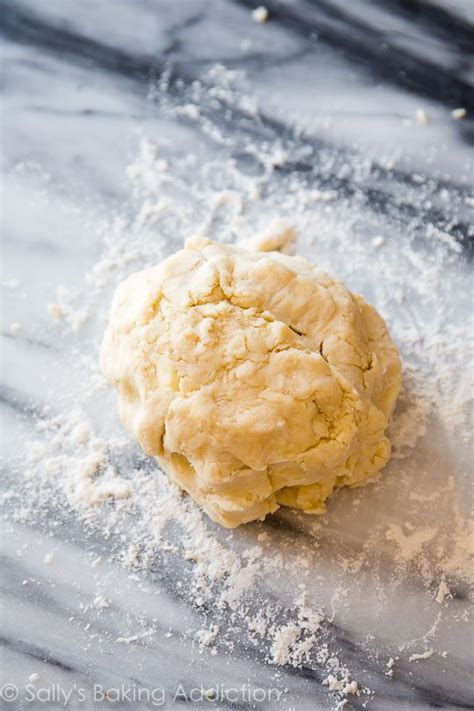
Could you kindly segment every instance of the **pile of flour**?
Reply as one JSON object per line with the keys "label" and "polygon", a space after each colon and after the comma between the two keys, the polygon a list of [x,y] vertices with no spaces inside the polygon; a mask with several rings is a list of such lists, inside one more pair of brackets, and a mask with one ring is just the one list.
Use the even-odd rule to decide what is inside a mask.
{"label": "pile of flour", "polygon": [[[243,621],[247,648],[262,651],[268,664],[316,668],[335,705],[353,696],[372,697],[362,677],[355,679],[331,638],[330,623],[341,614],[356,614],[356,591],[363,586],[368,566],[378,594],[375,614],[381,619],[407,575],[423,585],[427,599],[440,608],[424,635],[407,639],[391,655],[418,661],[436,650],[436,634],[457,588],[470,584],[472,530],[462,491],[468,490],[469,452],[465,439],[472,407],[466,366],[473,329],[467,326],[469,281],[456,228],[473,204],[462,190],[423,176],[399,176],[394,158],[386,162],[311,141],[300,127],[280,133],[261,113],[256,98],[246,93],[244,77],[219,66],[191,85],[167,92],[169,76],[149,93],[164,119],[174,123],[179,145],[143,132],[135,144],[137,154],[127,169],[130,199],[119,214],[106,215],[91,211],[88,217],[102,246],[100,256],[84,276],[82,289],[74,292],[59,283],[46,307],[64,343],[64,363],[73,358],[78,371],[77,386],[56,401],[61,405],[39,413],[35,438],[27,444],[25,457],[15,465],[20,480],[3,501],[10,517],[55,532],[51,522],[75,517],[84,529],[99,532],[107,542],[110,557],[136,572],[139,585],[159,565],[183,571],[176,594],[202,613],[203,627],[190,631],[199,650],[232,654],[235,620]],[[125,275],[174,253],[192,233],[223,241],[239,242],[288,230],[296,234],[296,250],[368,298],[387,320],[404,362],[403,390],[391,429],[395,455],[380,480],[364,490],[344,492],[322,520],[284,511],[275,519],[229,533],[212,524],[128,439],[117,421],[113,397],[98,371],[97,352],[112,292]],[[337,524],[345,513],[384,503],[394,499],[394,516],[388,520],[382,517],[352,547]],[[450,442],[449,470],[433,475],[426,455],[433,437]],[[374,180],[386,185],[395,184],[396,191],[380,208],[372,209]],[[321,581],[321,598],[316,595],[319,574],[327,560],[330,540],[334,578]],[[388,654],[374,662],[395,678],[397,662]],[[270,583],[281,576],[298,583],[277,595]],[[132,627],[123,631],[122,642],[132,644],[140,638]],[[372,658],[369,625],[365,653]],[[409,205],[426,206],[419,210],[406,210]],[[225,116],[233,116],[229,129]]]}

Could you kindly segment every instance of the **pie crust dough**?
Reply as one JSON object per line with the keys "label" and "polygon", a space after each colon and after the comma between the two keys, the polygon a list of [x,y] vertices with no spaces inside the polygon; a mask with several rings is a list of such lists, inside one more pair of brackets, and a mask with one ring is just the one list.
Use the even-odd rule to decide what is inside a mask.
{"label": "pie crust dough", "polygon": [[284,505],[312,513],[324,513],[326,499],[336,487],[361,485],[382,468],[390,456],[390,443],[384,433],[400,387],[400,359],[382,318],[372,306],[304,258],[273,252],[252,251],[198,237],[188,240],[184,248],[157,266],[131,275],[116,291],[100,354],[101,370],[117,390],[120,419],[146,452],[155,456],[168,476],[193,497],[213,520],[229,528],[263,517]]}

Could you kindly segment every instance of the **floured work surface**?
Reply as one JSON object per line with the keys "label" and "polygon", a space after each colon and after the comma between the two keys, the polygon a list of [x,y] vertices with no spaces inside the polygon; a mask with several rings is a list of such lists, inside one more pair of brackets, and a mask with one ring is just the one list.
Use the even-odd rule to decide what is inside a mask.
{"label": "floured work surface", "polygon": [[[16,398],[13,383],[6,422],[12,443],[4,505],[8,525],[6,583],[15,601],[14,616],[6,618],[7,634],[38,650],[28,662],[41,683],[67,678],[67,672],[44,661],[54,654],[87,686],[95,678],[105,684],[133,678],[145,687],[165,683],[169,700],[183,675],[188,685],[232,685],[237,679],[280,692],[280,707],[310,708],[315,699],[328,709],[348,700],[349,707],[390,708],[391,697],[422,706],[436,697],[455,707],[469,701],[468,671],[471,632],[469,610],[471,534],[469,518],[471,503],[469,432],[470,283],[466,225],[472,212],[473,201],[464,188],[399,170],[393,160],[371,159],[283,128],[267,118],[239,75],[216,67],[189,87],[156,86],[150,101],[156,102],[162,131],[147,127],[129,142],[136,155],[127,168],[122,197],[112,209],[94,198],[69,207],[63,193],[57,208],[54,177],[26,164],[12,173],[11,191],[29,185],[32,214],[57,209],[73,235],[82,235],[85,242],[74,273],[50,272],[40,285],[5,275],[5,293],[26,305],[11,328],[10,353],[36,347],[35,379],[27,401]],[[362,489],[336,492],[323,518],[281,510],[262,523],[252,523],[229,533],[210,522],[129,440],[116,418],[114,397],[98,374],[97,353],[112,291],[125,276],[174,252],[193,232],[232,242],[291,228],[296,234],[297,250],[371,301],[388,322],[404,362],[403,385],[390,433],[395,454],[377,482]],[[25,684],[25,668],[7,666]],[[41,629],[33,643],[29,636],[36,623]],[[76,262],[71,246],[67,263]],[[259,707],[275,708],[268,699]],[[16,364],[26,368],[27,355]]]}

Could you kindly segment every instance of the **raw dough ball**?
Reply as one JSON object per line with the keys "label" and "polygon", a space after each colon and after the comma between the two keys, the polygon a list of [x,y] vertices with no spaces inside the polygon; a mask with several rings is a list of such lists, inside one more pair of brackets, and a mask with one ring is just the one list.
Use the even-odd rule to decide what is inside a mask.
{"label": "raw dough ball", "polygon": [[116,291],[101,351],[101,369],[117,391],[120,419],[148,454],[155,455],[164,471],[200,504],[213,520],[229,528],[265,516],[282,505],[298,508],[310,513],[323,513],[325,501],[335,487],[359,485],[378,472],[390,456],[390,444],[384,433],[399,390],[400,360],[385,324],[373,307],[303,258],[276,253],[255,252],[194,237],[181,250],[157,266],[132,275]]}

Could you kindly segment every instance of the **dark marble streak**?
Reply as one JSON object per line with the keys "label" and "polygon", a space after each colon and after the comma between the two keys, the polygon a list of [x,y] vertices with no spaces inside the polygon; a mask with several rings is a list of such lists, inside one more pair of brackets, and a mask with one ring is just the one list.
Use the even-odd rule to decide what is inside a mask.
{"label": "dark marble streak", "polygon": [[387,688],[384,684],[383,691],[378,692],[376,679],[373,685],[373,690],[378,698],[382,696],[387,699],[392,699],[397,702],[404,700],[411,703],[416,702],[424,703],[430,708],[435,708],[448,709],[453,711],[456,709],[474,709],[474,696],[467,689],[465,694],[458,690],[450,692],[441,683],[437,684],[430,681],[429,687],[425,686],[413,681],[413,675],[410,671],[407,665],[397,665],[397,678],[393,688],[393,694],[387,694]]}
{"label": "dark marble streak", "polygon": [[[333,623],[323,622],[322,635],[331,639],[340,656],[349,667],[356,679],[359,673],[370,677],[371,689],[376,692],[379,699],[388,698],[386,684],[378,683],[379,671],[377,663],[370,663],[370,659],[365,656],[349,631]],[[445,688],[436,691],[430,686],[414,685],[407,669],[403,679],[397,675],[397,685],[392,698],[421,701],[442,708],[468,708],[466,699],[455,692]],[[180,572],[172,565],[163,565],[163,560],[160,554],[147,572],[147,580],[160,584],[167,599],[187,607],[189,602],[183,592],[186,588],[185,570]],[[323,700],[325,693],[321,683],[327,675],[326,671],[317,665],[299,667],[287,665],[284,670],[288,677],[298,678],[311,684],[313,693]],[[267,655],[266,650],[251,648],[245,641],[246,628],[244,623],[241,635],[237,629],[232,638],[235,652],[241,659],[250,658],[264,667]],[[14,650],[44,661],[60,668],[85,674],[84,670],[74,668],[67,662],[58,657],[41,656],[42,651],[21,640],[14,646]],[[19,564],[10,560],[2,563],[6,578],[16,579],[18,586],[26,575]],[[56,608],[51,602],[47,590],[38,587],[34,594],[35,603],[46,610]],[[270,591],[265,591],[266,606],[273,605],[277,609],[282,606],[279,598]],[[215,619],[216,610],[211,602],[200,606],[200,613],[205,616],[210,615]],[[101,545],[95,540],[92,549],[95,554],[110,552],[110,543]],[[365,697],[351,699],[351,708],[362,710]],[[288,610],[282,608],[277,622],[284,625],[287,621]],[[95,618],[94,630],[106,635],[107,631]],[[58,515],[64,516],[66,531],[70,526],[70,521],[64,511],[58,511]],[[273,526],[278,515],[267,520]],[[68,616],[72,612],[63,609],[64,616]],[[292,528],[291,533],[296,533],[296,528]],[[130,684],[135,681],[129,678]]]}
{"label": "dark marble streak", "polygon": [[[421,702],[432,708],[461,709],[473,708],[474,700],[469,691],[451,690],[445,686],[437,686],[431,683],[427,686],[415,682],[410,672],[410,664],[397,664],[397,680],[388,687],[379,677],[378,664],[370,664],[370,659],[361,654],[361,650],[349,632],[332,623],[324,622],[323,635],[328,634],[340,656],[349,667],[356,678],[360,671],[370,682],[371,690],[376,693],[376,699],[392,699],[398,703],[402,701]],[[47,650],[23,640],[12,640],[3,636],[0,644],[11,651],[42,662],[67,672],[80,674],[83,679],[90,681],[93,674],[92,670],[82,665],[73,666],[69,657],[67,661],[56,655],[50,654]],[[186,606],[188,602],[183,594],[183,586],[180,591],[176,584],[181,577],[176,570],[173,575],[162,575],[163,567],[168,573],[173,566],[162,566],[163,561],[157,559],[155,572],[147,571],[147,579],[160,582],[164,587],[167,599],[175,601]],[[297,678],[311,684],[312,692],[317,698],[323,699],[325,693],[321,684],[326,675],[323,669],[315,665],[298,668],[287,665],[284,670],[288,678]],[[249,648],[237,629],[233,638],[235,652],[241,659],[250,658],[261,666],[266,664],[266,652],[262,649]],[[19,585],[25,574],[20,565],[13,565],[10,560],[8,565],[2,564],[3,570],[10,573],[3,577],[16,579],[16,585]],[[35,604],[44,606],[45,610],[57,607],[48,602],[48,592],[40,588],[35,590],[34,596]],[[351,709],[363,709],[366,696],[351,698]],[[93,630],[107,636],[107,631],[95,618]],[[266,604],[279,604],[278,597],[270,593],[266,594]],[[215,613],[214,607],[210,604],[201,607],[200,611],[205,616],[209,613]],[[143,685],[143,679],[129,676],[127,682]],[[278,623],[285,624],[286,611],[282,610]],[[64,616],[68,616],[71,612],[63,609]],[[95,545],[94,552],[101,552]]]}
{"label": "dark marble streak", "polygon": [[[348,60],[355,63],[374,79],[389,83],[423,97],[428,97],[449,106],[460,105],[470,110],[474,110],[474,86],[458,77],[456,73],[418,54],[410,53],[405,49],[397,46],[393,37],[387,37],[386,33],[374,29],[349,11],[344,12],[327,0],[319,0],[312,2],[305,0],[289,3],[270,0],[267,4],[273,21],[277,22],[306,41],[311,42],[316,38],[342,54]],[[234,0],[250,9],[255,6],[254,0]],[[421,47],[417,42],[417,51]],[[432,21],[433,11],[430,16]]]}
{"label": "dark marble streak", "polygon": [[0,404],[21,415],[31,419],[44,419],[44,414],[39,407],[24,399],[15,389],[8,385],[0,384]]}
{"label": "dark marble streak", "polygon": [[73,672],[78,673],[79,669],[68,664],[55,657],[47,650],[30,643],[23,641],[0,636],[0,647],[20,654],[34,660],[38,661],[65,672]]}
{"label": "dark marble streak", "polygon": [[[347,158],[357,156],[357,151],[303,132],[303,137],[296,137],[294,127],[281,119],[266,113],[261,108],[257,119],[232,105],[228,105],[221,98],[221,108],[216,108],[215,104],[200,107],[202,116],[216,123],[220,128],[227,129],[231,132],[234,139],[238,141],[239,135],[244,141],[249,137],[262,142],[278,139],[288,142],[290,148],[310,148],[313,152],[326,150],[343,163],[347,165]],[[176,99],[185,99],[184,95],[194,77],[188,77],[182,73],[180,62],[174,62],[166,66],[167,79],[165,101],[169,95]],[[390,170],[372,160],[373,177],[378,181],[382,179],[414,186],[413,173],[394,168]],[[318,165],[307,160],[289,158],[284,164],[274,169],[281,174],[297,172],[310,174],[312,172],[319,177],[324,177],[318,172]],[[472,192],[465,186],[447,178],[429,177],[434,190],[438,191],[446,188],[461,197],[468,197]],[[251,162],[258,166],[259,171],[263,171],[263,166],[255,155],[248,155],[243,144],[234,150],[233,157],[240,163]],[[344,189],[351,185],[351,179],[338,177],[334,187]],[[199,125],[184,117],[177,117],[179,121],[199,128]],[[159,104],[163,97],[155,94],[154,101]],[[207,135],[202,139],[211,142],[212,138]],[[358,184],[357,188],[363,191],[366,187]],[[205,78],[200,77],[201,84],[206,84]],[[353,196],[353,190],[346,195]]]}
{"label": "dark marble streak", "polygon": [[281,531],[282,534],[289,533],[294,537],[301,537],[307,540],[308,536],[308,531],[302,526],[297,525],[297,521],[300,514],[298,513],[289,520],[285,514],[285,510],[280,509],[266,520],[265,525],[276,531]]}
{"label": "dark marble streak", "polygon": [[10,236],[4,228],[2,231],[2,239],[4,247],[12,247],[16,249],[23,249],[25,252],[50,255],[54,255],[58,251],[58,247],[46,241],[37,239],[38,240],[32,240],[28,238],[22,238],[16,234]]}
{"label": "dark marble streak", "polygon": [[167,29],[168,46],[163,49],[159,57],[153,54],[131,53],[99,42],[65,27],[52,24],[43,19],[39,13],[33,13],[20,7],[12,0],[0,0],[0,35],[13,42],[35,47],[64,59],[93,67],[140,82],[141,87],[145,82],[154,80],[162,74],[167,65],[168,55],[179,50],[182,42],[177,38],[177,33],[198,23],[203,19],[203,14],[196,14],[186,19],[178,25]]}
{"label": "dark marble streak", "polygon": [[60,348],[54,344],[53,344],[42,339],[36,338],[26,335],[21,332],[17,334],[13,335],[7,331],[2,331],[1,337],[16,342],[24,343],[43,350],[59,353],[60,352]]}
{"label": "dark marble streak", "polygon": [[[334,174],[328,175],[320,172],[318,161],[302,160],[290,161],[274,170],[283,174],[302,173],[306,175],[308,184],[314,183],[319,187],[335,190],[342,198],[363,197],[367,209],[376,214],[381,214],[395,221],[404,220],[405,224],[416,219],[421,224],[430,223],[440,230],[446,229],[449,222],[443,209],[433,206],[429,207],[401,202],[380,187],[369,186],[354,180],[350,177],[339,177]],[[202,115],[214,121],[221,128],[232,125],[234,139],[236,135],[236,127],[241,119],[243,131],[262,141],[282,137],[288,141],[295,150],[307,147],[315,152],[325,148],[345,163],[348,156],[353,155],[349,150],[307,136],[302,139],[294,138],[294,134],[290,127],[262,112],[258,122],[254,122],[249,129],[247,117],[232,107],[230,111],[226,108],[219,110],[215,108],[201,110]],[[371,176],[376,184],[385,179],[392,187],[396,183],[401,187],[413,184],[411,175],[402,171],[391,171],[374,162]],[[469,222],[458,220],[455,225],[449,225],[449,231],[464,249],[465,256],[471,260],[474,256],[474,240]],[[457,191],[460,198],[469,195],[468,189],[443,180],[430,178],[430,182],[435,192],[448,187],[452,192]],[[233,156],[239,163],[239,154],[243,160],[247,154],[236,151]],[[178,120],[188,122],[184,117]],[[252,155],[252,161],[259,160]]]}
{"label": "dark marble streak", "polygon": [[[431,708],[460,709],[474,709],[474,690],[470,690],[468,684],[464,690],[446,688],[446,685],[429,683],[424,685],[414,680],[410,663],[398,661],[396,682],[387,686],[383,677],[380,681],[379,665],[370,663],[371,659],[361,653],[361,649],[350,632],[331,622],[325,621],[323,634],[328,635],[344,662],[351,670],[352,675],[356,678],[362,675],[369,679],[371,691],[375,693],[377,699],[392,699],[397,701],[420,702]],[[286,666],[285,671],[289,676],[320,684],[327,677],[327,672],[315,665],[304,665],[300,667]],[[350,708],[357,709],[366,708],[364,696],[352,698]],[[257,658],[264,664],[266,656],[264,652],[256,650],[252,652],[253,658]],[[245,655],[246,649],[236,637],[236,647],[241,655]],[[271,594],[266,597],[268,602],[278,603],[278,599]],[[283,614],[277,623],[284,625],[286,621]],[[317,691],[318,685],[313,687]],[[392,690],[392,694],[386,692]]]}
{"label": "dark marble streak", "polygon": [[[52,654],[42,646],[19,639],[13,639],[5,635],[0,638],[0,647],[13,654],[37,661],[64,672],[72,674],[76,683],[78,674],[82,683],[95,681],[96,669],[91,667],[86,657],[81,656],[81,650],[77,653],[68,648],[62,653],[67,655],[67,661],[57,653]],[[9,560],[2,560],[3,578],[15,582],[12,586],[12,599],[16,598],[14,591],[20,584],[26,573],[19,564]],[[236,634],[234,648],[242,659],[248,658],[265,666],[266,656],[262,650],[249,649]],[[320,683],[325,675],[320,670],[299,670],[298,677],[310,681],[319,682],[312,689],[314,695],[323,701],[325,697],[324,687]],[[48,603],[48,596],[44,589],[35,587],[34,594],[34,602],[46,610],[59,610],[53,599]],[[150,687],[157,683],[152,679],[147,679],[145,671],[140,678],[136,673],[120,679],[122,683]],[[94,618],[93,627],[95,633],[99,632],[102,639],[110,638],[110,631],[104,626],[100,626],[100,618]],[[246,703],[232,702],[223,699],[219,704],[219,708],[240,709],[249,709]],[[176,590],[166,589],[167,600],[174,599],[186,609],[190,602],[182,595],[169,595]],[[77,611],[60,608],[61,615],[66,618],[71,614],[79,621],[81,616]],[[193,637],[186,634],[180,634],[180,642],[189,645],[193,645]],[[193,688],[196,684],[182,676],[181,682],[185,690]],[[167,626],[157,626],[154,620],[157,636],[167,631]],[[178,570],[175,575],[168,577],[174,588],[178,575]],[[171,687],[167,691],[170,699],[176,689]],[[152,651],[164,653],[164,649],[155,646]],[[147,571],[147,580],[153,578]],[[216,611],[210,606],[207,612]],[[138,640],[136,646],[142,646]],[[88,619],[85,612],[84,621]],[[78,663],[74,664],[76,658]]]}
{"label": "dark marble streak", "polygon": [[[331,177],[325,186],[336,191],[341,196],[348,198],[355,197],[359,194],[364,196],[367,208],[373,212],[380,213],[394,221],[405,219],[406,222],[416,219],[423,223],[429,223],[442,230],[446,228],[446,216],[442,209],[434,207],[426,208],[417,204],[402,203],[387,192],[380,188],[369,187],[353,181],[336,177]],[[459,220],[456,225],[450,226],[449,232],[464,248],[465,255],[471,259],[474,255],[474,239],[471,233],[471,227],[470,222]],[[320,184],[319,175],[316,181]],[[405,180],[402,180],[402,185],[406,184]],[[388,174],[383,177],[389,179]],[[304,172],[312,168],[308,167]],[[375,179],[377,171],[374,171]]]}
{"label": "dark marble streak", "polygon": [[[388,686],[384,682],[380,683],[380,672],[368,664],[365,658],[364,672],[369,673],[371,689],[375,694],[377,698],[392,698],[398,701],[403,700],[424,703],[433,708],[460,709],[469,709],[474,708],[474,690],[469,688],[468,683],[464,690],[447,688],[440,678],[440,684],[433,683],[431,679],[428,684],[414,680],[412,664],[406,661],[397,662],[397,670],[396,683]],[[344,659],[349,661],[350,670],[360,667],[361,651],[359,646],[345,632],[341,635],[341,628],[328,623],[328,627],[331,632],[331,637],[344,651]],[[393,690],[392,694],[387,693],[388,689]],[[466,679],[469,672],[466,668]]]}
{"label": "dark marble streak", "polygon": [[[168,92],[175,95],[188,86],[194,78],[191,66],[186,73],[180,63],[167,63],[165,59],[146,55],[133,55],[95,41],[85,36],[64,28],[59,28],[49,24],[39,17],[27,14],[10,0],[2,0],[2,21],[0,25],[0,32],[10,40],[33,45],[42,50],[80,64],[115,73],[123,77],[136,80],[141,88],[144,81],[158,78],[166,72]],[[373,188],[355,183],[349,178],[337,178],[330,176],[327,180],[327,187],[336,190],[344,197],[351,197],[358,193],[365,195],[367,207],[373,211],[397,218],[403,215],[408,219],[419,218],[430,222],[443,231],[446,223],[442,210],[434,207],[427,209],[400,203],[379,187]],[[227,125],[235,136],[237,127],[261,141],[277,137],[295,142],[293,128],[277,119],[262,113],[258,120],[249,120],[249,116],[233,107],[226,107],[221,110],[210,106],[201,113],[221,127]],[[307,19],[307,9],[304,2],[271,6],[272,18],[280,19],[288,29],[292,29],[307,38],[315,31],[314,20]],[[318,166],[307,161],[297,160],[279,168],[282,173],[289,172],[307,173],[312,179],[320,181],[323,176],[318,171]],[[474,242],[469,233],[469,225],[460,221],[449,230],[465,248],[466,255],[471,258],[474,254]],[[338,147],[314,138],[305,137],[303,145],[316,149],[326,148],[345,160],[348,149]],[[378,180],[382,177],[393,182],[394,175],[404,184],[411,181],[411,176],[402,172],[390,172],[379,165],[374,168],[374,177]],[[342,22],[351,22],[338,15],[334,7],[327,8],[325,2],[318,2],[318,9],[329,12]],[[200,14],[187,19],[179,29],[201,20]],[[345,48],[343,35],[333,42]],[[446,182],[439,180],[436,188],[451,187]],[[379,57],[371,54],[375,67],[379,67]],[[367,38],[360,45],[373,44],[373,39]],[[175,28],[171,34],[169,48],[173,43]],[[250,0],[238,0],[244,3],[254,6]],[[468,194],[465,188],[459,190],[460,194]]]}
{"label": "dark marble streak", "polygon": [[377,8],[383,7],[383,9],[404,18],[409,22],[425,28],[427,32],[443,40],[468,55],[472,55],[474,46],[474,25],[450,12],[448,2],[444,8],[439,4],[434,4],[428,0],[382,0],[366,0]]}
{"label": "dark marble streak", "polygon": [[[45,615],[54,610],[56,616],[61,617],[64,624],[72,615],[77,622],[85,624],[91,620],[86,608],[70,607],[59,604],[55,596],[55,587],[50,587],[47,580],[41,578],[34,581],[41,583],[26,586],[23,599],[26,604],[30,603],[36,607],[38,616]],[[1,585],[2,597],[6,602],[10,596],[13,606],[18,598],[17,589],[22,586],[22,581],[28,578],[28,570],[17,561],[10,557],[2,556],[0,560],[2,573]],[[78,592],[77,581],[72,579],[67,585],[63,583],[62,594],[77,602]],[[94,631],[104,637],[108,634],[108,628],[104,618],[98,616],[93,620]],[[66,664],[59,659],[56,667],[61,663],[65,669]],[[87,598],[83,595],[82,599],[87,603]],[[162,628],[162,632],[167,631]]]}
{"label": "dark marble streak", "polygon": [[0,34],[9,41],[34,47],[60,57],[64,60],[74,61],[125,77],[141,82],[150,80],[162,71],[163,67],[154,56],[136,53],[132,55],[120,49],[105,45],[65,27],[60,27],[50,24],[43,19],[39,13],[33,13],[20,7],[12,0],[1,0],[0,5],[1,18],[0,23]]}
{"label": "dark marble streak", "polygon": [[[72,116],[70,117],[79,116],[105,118],[112,121],[121,121],[125,120],[123,114],[117,112],[93,109],[89,108],[74,110],[63,109],[31,105],[26,108],[33,113],[51,116]],[[139,113],[131,111],[126,118],[126,120],[131,119],[139,121],[143,121],[148,118],[148,114],[144,112],[143,113]],[[53,250],[58,251],[60,247],[55,244]]]}

